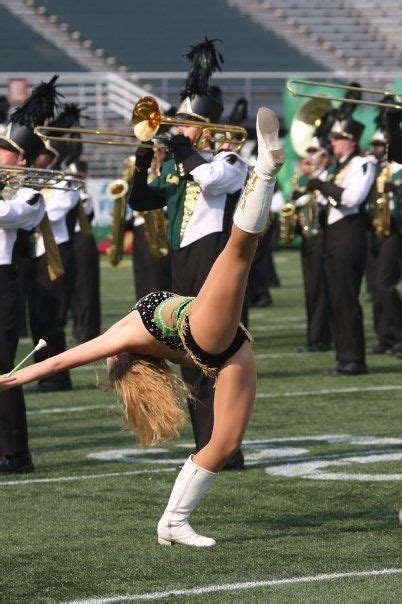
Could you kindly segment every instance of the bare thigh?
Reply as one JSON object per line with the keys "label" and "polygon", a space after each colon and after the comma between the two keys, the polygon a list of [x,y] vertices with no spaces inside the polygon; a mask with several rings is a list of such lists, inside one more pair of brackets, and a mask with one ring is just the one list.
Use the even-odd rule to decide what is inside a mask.
{"label": "bare thigh", "polygon": [[194,456],[194,461],[204,468],[214,472],[219,471],[230,457],[240,446],[252,412],[255,398],[257,378],[255,360],[250,344],[247,340],[242,346],[224,366],[220,372],[216,384],[214,402],[214,424],[210,441],[201,451]]}

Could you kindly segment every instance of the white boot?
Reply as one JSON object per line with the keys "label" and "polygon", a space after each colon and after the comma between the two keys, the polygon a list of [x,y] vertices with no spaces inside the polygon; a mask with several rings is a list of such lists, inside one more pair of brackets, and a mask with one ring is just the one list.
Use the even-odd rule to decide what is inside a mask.
{"label": "white boot", "polygon": [[264,231],[267,223],[275,185],[275,175],[281,168],[285,159],[283,151],[279,147],[278,135],[279,123],[275,114],[267,108],[259,108],[257,115],[256,125],[258,144],[258,155],[256,165],[247,182],[235,211],[233,220],[237,227],[246,232],[256,234]]}
{"label": "white boot", "polygon": [[164,545],[171,545],[178,543],[199,547],[209,547],[215,545],[215,539],[197,535],[188,522],[190,514],[218,474],[211,472],[199,466],[192,461],[192,455],[187,460],[180,472],[174,484],[168,504],[163,515],[158,524],[157,532],[158,534],[158,543]]}

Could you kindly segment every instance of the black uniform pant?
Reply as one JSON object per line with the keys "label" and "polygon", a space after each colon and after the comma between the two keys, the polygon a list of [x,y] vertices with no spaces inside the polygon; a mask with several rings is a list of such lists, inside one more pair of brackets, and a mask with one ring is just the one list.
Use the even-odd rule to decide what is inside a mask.
{"label": "black uniform pant", "polygon": [[100,309],[100,277],[99,254],[94,236],[91,234],[85,236],[80,232],[75,233],[73,246],[75,273],[75,278],[71,298],[71,310],[73,318],[73,331],[74,339],[78,342],[85,342],[97,337],[100,333],[101,312]]}
{"label": "black uniform pant", "polygon": [[365,344],[363,322],[363,312],[359,300],[359,294],[365,266],[366,252],[366,217],[360,214],[346,217],[327,227],[325,234],[325,271],[327,280],[331,313],[331,330],[335,347],[338,364],[343,365],[351,362],[364,363],[365,359]]}
{"label": "black uniform pant", "polygon": [[[15,271],[12,266],[0,266],[0,374],[5,374],[13,368],[19,337],[19,287]],[[28,451],[28,438],[25,403],[22,388],[20,387],[11,390],[0,392],[0,456],[11,455]]]}
{"label": "black uniform pant", "polygon": [[[177,251],[172,251],[172,291],[179,294],[189,296],[196,296],[199,292],[207,277],[214,262],[225,246],[229,235],[221,232],[208,235],[197,241]],[[183,378],[194,391],[197,403],[189,402],[189,408],[197,452],[209,442],[212,432],[214,417],[213,412],[214,390],[214,380],[208,377],[200,370],[194,368],[182,367]],[[243,309],[243,318],[247,319],[247,310]]]}
{"label": "black uniform pant", "polygon": [[[58,246],[60,252],[65,274],[54,281],[50,281],[45,256],[41,256],[37,261],[36,301],[35,305],[36,311],[35,321],[31,324],[32,337],[36,343],[42,337],[47,343],[47,347],[35,353],[35,362],[39,362],[66,350],[65,328],[67,313],[70,303],[74,280],[75,267],[72,243],[66,242]],[[47,378],[41,379],[40,383],[48,381],[64,384],[70,384],[69,371],[64,371]]]}
{"label": "black uniform pant", "polygon": [[302,269],[305,294],[305,302],[307,317],[307,342],[308,346],[314,346],[321,344],[329,347],[331,343],[330,316],[330,310],[327,286],[325,278],[324,261],[324,240],[323,233],[321,232],[313,236],[302,238],[301,255]]}
{"label": "black uniform pant", "polygon": [[372,244],[373,256],[375,259],[375,266],[373,286],[373,306],[374,326],[378,337],[379,343],[385,346],[391,346],[398,342],[402,342],[402,302],[397,289],[397,285],[399,280],[399,260],[402,248],[402,235],[396,232],[392,232],[389,236],[382,239],[377,239],[373,233],[370,234]]}
{"label": "black uniform pant", "polygon": [[170,291],[171,287],[171,262],[170,255],[158,260],[153,257],[150,251],[148,242],[145,235],[145,225],[140,225],[133,228],[134,239],[133,242],[133,264],[134,280],[137,300],[154,291]]}

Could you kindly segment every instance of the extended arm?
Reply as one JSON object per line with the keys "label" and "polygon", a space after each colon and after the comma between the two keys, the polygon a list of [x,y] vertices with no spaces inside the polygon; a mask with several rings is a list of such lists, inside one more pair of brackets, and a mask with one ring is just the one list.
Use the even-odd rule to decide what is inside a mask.
{"label": "extended arm", "polygon": [[12,387],[19,386],[62,371],[87,364],[107,357],[123,351],[132,349],[140,343],[138,335],[135,328],[135,316],[131,313],[112,326],[102,335],[89,341],[39,363],[31,365],[16,372],[11,379],[4,376],[0,376],[0,390],[4,390]]}

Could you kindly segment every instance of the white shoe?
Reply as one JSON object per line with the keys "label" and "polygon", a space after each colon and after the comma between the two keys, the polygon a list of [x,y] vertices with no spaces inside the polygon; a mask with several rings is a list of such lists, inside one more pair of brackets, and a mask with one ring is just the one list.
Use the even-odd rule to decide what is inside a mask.
{"label": "white shoe", "polygon": [[158,543],[162,545],[171,545],[178,543],[198,547],[210,547],[216,544],[214,539],[198,535],[191,527],[188,522],[188,518],[203,495],[217,476],[217,474],[204,469],[193,462],[190,456],[181,470],[176,480],[167,506],[163,515],[158,524],[157,532],[158,536]]}
{"label": "white shoe", "polygon": [[258,144],[258,156],[255,168],[258,175],[263,178],[268,178],[274,176],[281,168],[285,160],[285,155],[279,144],[278,134],[279,130],[279,123],[274,111],[263,107],[258,110],[256,124],[256,128]]}

